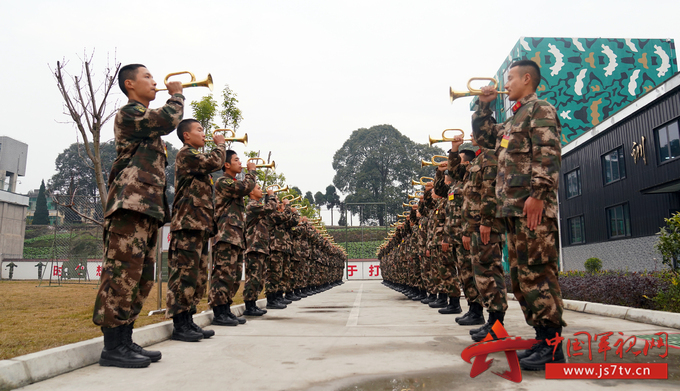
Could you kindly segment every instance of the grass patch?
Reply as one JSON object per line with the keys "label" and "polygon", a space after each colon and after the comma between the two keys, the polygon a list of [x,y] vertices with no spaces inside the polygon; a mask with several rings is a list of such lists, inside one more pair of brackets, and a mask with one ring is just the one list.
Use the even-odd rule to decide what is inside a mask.
{"label": "grass patch", "polygon": [[[92,323],[92,314],[97,288],[96,284],[64,284],[50,287],[45,285],[37,288],[37,281],[13,281],[1,280],[0,285],[0,326],[0,360],[11,358],[47,349],[94,338],[102,335],[99,327]],[[157,309],[157,286],[155,284],[134,327],[140,327],[165,321],[164,315],[147,316],[148,312]],[[242,280],[241,287],[234,298],[234,304],[243,303],[242,292],[244,283]],[[197,308],[199,312],[209,309],[206,295]],[[163,284],[163,296],[162,305],[164,309],[167,285]]]}

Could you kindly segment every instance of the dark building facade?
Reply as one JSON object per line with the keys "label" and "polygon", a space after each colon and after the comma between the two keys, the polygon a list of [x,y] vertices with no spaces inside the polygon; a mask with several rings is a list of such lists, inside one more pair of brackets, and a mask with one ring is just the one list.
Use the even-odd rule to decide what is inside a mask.
{"label": "dark building facade", "polygon": [[654,248],[660,228],[665,225],[664,220],[680,209],[680,73],[667,80],[562,148],[562,164],[559,193],[562,248],[562,266],[564,270],[583,270],[585,260],[591,257],[601,258],[604,269],[639,271],[663,269],[660,255]]}

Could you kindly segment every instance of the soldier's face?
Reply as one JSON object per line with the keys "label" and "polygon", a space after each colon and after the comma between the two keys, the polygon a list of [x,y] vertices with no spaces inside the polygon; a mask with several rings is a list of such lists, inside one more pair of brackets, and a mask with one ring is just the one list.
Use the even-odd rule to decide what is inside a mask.
{"label": "soldier's face", "polygon": [[205,146],[205,135],[204,130],[200,123],[192,123],[190,127],[190,132],[185,132],[184,136],[185,142],[195,148],[201,148]]}
{"label": "soldier's face", "polygon": [[234,173],[241,173],[242,169],[241,162],[238,156],[234,154],[233,156],[232,154],[231,162],[229,162],[225,163],[226,166],[228,170],[232,171]]}
{"label": "soldier's face", "polygon": [[148,69],[144,67],[140,67],[137,69],[136,78],[133,80],[126,80],[126,88],[129,91],[134,91],[134,94],[139,98],[150,101],[154,100],[156,95],[156,83]]}
{"label": "soldier's face", "polygon": [[527,72],[523,76],[521,73],[521,66],[515,66],[509,70],[508,75],[508,80],[505,87],[508,92],[508,97],[510,101],[516,101],[521,99],[526,95],[527,85],[530,81]]}
{"label": "soldier's face", "polygon": [[254,198],[258,200],[262,198],[263,197],[263,193],[261,188],[258,183],[253,190],[252,189],[251,196]]}

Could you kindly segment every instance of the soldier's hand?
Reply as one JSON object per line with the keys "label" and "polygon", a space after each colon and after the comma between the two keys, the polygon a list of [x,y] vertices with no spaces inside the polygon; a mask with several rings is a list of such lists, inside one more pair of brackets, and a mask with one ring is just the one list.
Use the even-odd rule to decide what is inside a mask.
{"label": "soldier's hand", "polygon": [[430,257],[430,251],[428,250],[427,249],[425,255],[428,257]]}
{"label": "soldier's hand", "polygon": [[480,228],[480,234],[481,240],[484,245],[488,244],[490,240],[491,227],[486,227],[488,226],[481,225]]}
{"label": "soldier's hand", "polygon": [[168,92],[171,96],[177,93],[181,94],[183,91],[182,83],[178,81],[170,81],[166,83],[166,86],[168,90]]}
{"label": "soldier's hand", "polygon": [[219,145],[220,144],[224,144],[225,142],[225,138],[223,134],[214,134],[213,136],[213,140],[215,144]]}
{"label": "soldier's hand", "polygon": [[487,103],[491,102],[497,98],[498,92],[493,86],[485,86],[481,88],[482,93],[479,97],[479,101]]}
{"label": "soldier's hand", "polygon": [[293,207],[292,209],[291,207],[291,209],[293,213],[297,212],[297,209]]}
{"label": "soldier's hand", "polygon": [[470,244],[471,242],[470,237],[466,236],[462,236],[463,247],[464,247],[466,251],[470,251]]}
{"label": "soldier's hand", "polygon": [[271,196],[275,196],[273,195],[275,194],[273,189],[267,189],[266,191],[267,195]]}
{"label": "soldier's hand", "polygon": [[529,229],[533,231],[541,222],[542,218],[542,214],[544,206],[544,201],[536,199],[530,196],[525,202],[523,210],[523,215],[527,217],[527,225]]}
{"label": "soldier's hand", "polygon": [[432,189],[434,185],[434,182],[429,181],[431,182],[426,182],[424,188],[425,186],[426,191]]}
{"label": "soldier's hand", "polygon": [[444,242],[443,241],[441,245],[442,247],[442,251],[444,252],[448,252],[449,250],[449,243]]}
{"label": "soldier's hand", "polygon": [[460,146],[464,143],[464,141],[462,136],[459,135],[454,137],[451,143],[452,143],[452,146],[451,150],[454,151],[458,151]]}
{"label": "soldier's hand", "polygon": [[249,172],[254,172],[256,169],[256,163],[252,161],[248,161],[246,167]]}
{"label": "soldier's hand", "polygon": [[443,162],[438,165],[438,170],[440,171],[444,171],[446,170],[448,166],[448,162]]}
{"label": "soldier's hand", "polygon": [[283,199],[282,202],[285,206],[286,205],[290,204],[290,199],[286,198],[287,199]]}

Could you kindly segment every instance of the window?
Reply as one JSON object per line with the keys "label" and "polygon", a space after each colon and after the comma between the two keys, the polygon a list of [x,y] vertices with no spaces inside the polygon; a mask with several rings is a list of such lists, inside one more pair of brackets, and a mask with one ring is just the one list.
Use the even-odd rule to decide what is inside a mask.
{"label": "window", "polygon": [[573,170],[565,175],[567,187],[566,190],[567,199],[582,195],[581,194],[581,186],[580,169],[578,168]]}
{"label": "window", "polygon": [[602,156],[602,162],[604,178],[604,183],[607,184],[623,179],[626,175],[625,168],[625,164],[623,147],[620,147]]}
{"label": "window", "polygon": [[607,208],[606,212],[608,228],[610,238],[616,238],[620,237],[631,236],[629,208],[627,203]]}
{"label": "window", "polygon": [[584,216],[578,216],[573,218],[568,219],[569,239],[569,244],[578,244],[585,243],[584,226]]}
{"label": "window", "polygon": [[659,163],[663,163],[670,160],[680,157],[680,133],[678,120],[656,130],[656,136],[658,148],[658,153]]}

